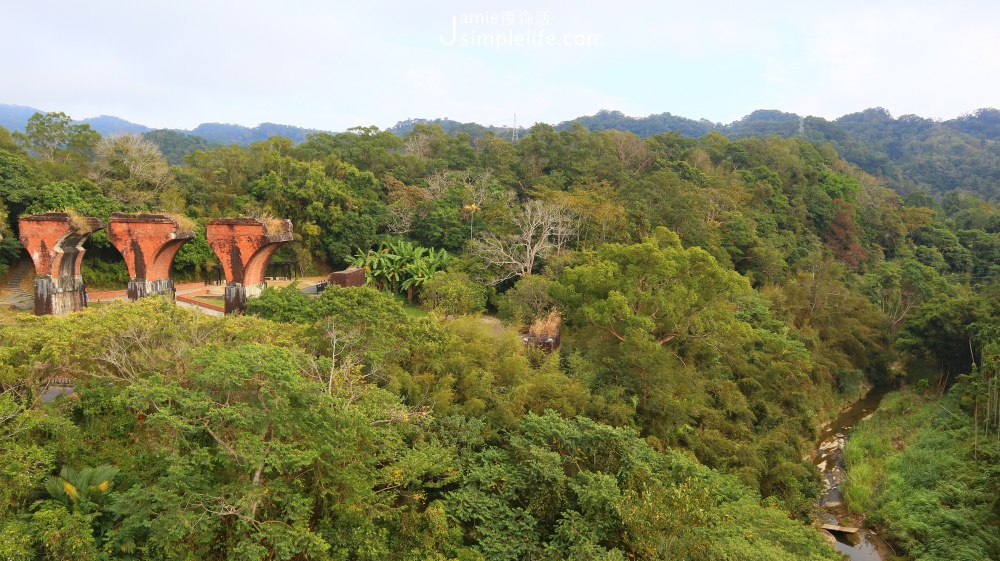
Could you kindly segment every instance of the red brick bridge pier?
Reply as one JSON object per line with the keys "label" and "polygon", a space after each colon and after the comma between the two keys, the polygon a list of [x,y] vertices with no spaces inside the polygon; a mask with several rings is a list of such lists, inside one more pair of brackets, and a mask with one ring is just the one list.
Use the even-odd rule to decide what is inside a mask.
{"label": "red brick bridge pier", "polygon": [[[19,237],[34,263],[36,275],[33,313],[37,315],[60,315],[79,310],[87,305],[86,289],[81,271],[85,250],[84,245],[93,233],[106,227],[101,220],[62,212],[52,212],[19,218]],[[125,259],[130,277],[127,293],[131,300],[159,294],[174,299],[174,286],[170,271],[174,258],[183,245],[195,237],[193,231],[180,225],[176,219],[162,214],[134,214],[112,213],[109,223],[109,238]],[[250,218],[230,218],[211,221],[207,226],[207,240],[220,261],[227,280],[225,291],[225,312],[230,313],[243,310],[248,297],[258,296],[266,285],[264,276],[269,259],[280,246],[292,240],[292,223],[288,220],[270,220],[266,222]]]}
{"label": "red brick bridge pier", "polygon": [[86,291],[81,272],[81,267],[85,252],[84,245],[93,233],[104,228],[104,223],[97,218],[79,217],[68,213],[53,212],[19,218],[19,239],[27,250],[35,266],[34,311],[36,315],[60,315],[81,309],[86,306]]}
{"label": "red brick bridge pier", "polygon": [[182,228],[178,221],[166,215],[158,214],[135,214],[113,213],[109,219],[108,237],[125,259],[130,277],[127,292],[129,299],[134,300],[147,296],[162,295],[174,300],[174,286],[170,271],[174,258],[183,245],[195,237],[191,228]]}
{"label": "red brick bridge pier", "polygon": [[251,218],[216,219],[208,223],[206,229],[207,241],[219,259],[227,282],[224,295],[226,314],[244,310],[247,298],[258,296],[266,286],[265,273],[268,262],[275,251],[282,245],[293,240],[292,223],[288,220],[274,220],[267,223]]}

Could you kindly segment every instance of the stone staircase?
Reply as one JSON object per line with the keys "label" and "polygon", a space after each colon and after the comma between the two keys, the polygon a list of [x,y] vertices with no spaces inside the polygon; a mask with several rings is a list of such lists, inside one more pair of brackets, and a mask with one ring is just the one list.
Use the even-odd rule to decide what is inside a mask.
{"label": "stone staircase", "polygon": [[4,302],[11,307],[23,310],[31,310],[34,306],[34,295],[24,291],[21,286],[22,282],[26,276],[33,274],[34,270],[33,264],[30,259],[21,259],[18,263],[13,266],[13,270],[6,287],[6,298]]}

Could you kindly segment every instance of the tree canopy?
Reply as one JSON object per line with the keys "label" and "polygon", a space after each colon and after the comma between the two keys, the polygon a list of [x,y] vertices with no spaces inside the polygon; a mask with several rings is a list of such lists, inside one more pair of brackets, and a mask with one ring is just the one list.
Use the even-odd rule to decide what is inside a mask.
{"label": "tree canopy", "polygon": [[[101,138],[62,114],[37,115],[24,134],[0,134],[0,272],[24,256],[16,236],[19,216],[68,209],[104,220],[115,211],[167,211],[192,218],[199,233],[210,219],[241,214],[289,218],[296,236],[283,255],[317,275],[352,265],[365,269],[367,286],[305,294],[296,287],[264,291],[240,317],[208,318],[155,300],[97,307],[63,318],[0,315],[0,436],[0,557],[15,559],[205,558],[298,559],[836,559],[808,524],[822,482],[808,459],[822,423],[873,385],[894,386],[905,378],[937,399],[956,391],[958,430],[973,430],[974,461],[994,470],[996,453],[978,438],[998,410],[993,375],[1000,211],[976,188],[941,196],[869,147],[924,165],[912,140],[899,145],[875,126],[944,144],[940,124],[873,111],[828,123],[777,113],[753,114],[738,125],[744,131],[796,130],[785,136],[748,136],[706,125],[697,138],[595,127],[534,125],[516,144],[485,131],[445,129],[446,123],[413,122],[401,136],[374,127],[225,146],[197,143],[167,151],[151,144],[171,136]],[[106,237],[94,236],[83,268],[89,286],[121,284],[128,273]],[[202,239],[178,253],[174,275],[195,279],[215,258]],[[560,344],[533,346],[531,326],[546,319]],[[50,385],[68,378],[75,391],[48,404],[40,399]],[[962,135],[990,135],[988,114],[969,118]],[[919,532],[896,533],[911,552],[923,546]],[[976,515],[983,525],[996,524],[995,513]],[[622,116],[601,114],[598,122],[621,122]]]}

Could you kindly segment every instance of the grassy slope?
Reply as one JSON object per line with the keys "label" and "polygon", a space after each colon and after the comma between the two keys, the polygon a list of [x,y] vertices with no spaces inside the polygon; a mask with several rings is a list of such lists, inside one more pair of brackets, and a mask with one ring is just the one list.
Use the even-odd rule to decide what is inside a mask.
{"label": "grassy slope", "polygon": [[853,431],[846,450],[848,477],[845,494],[850,510],[868,517],[869,522],[881,528],[900,553],[905,552],[915,561],[1000,559],[1000,536],[995,494],[990,492],[991,474],[997,471],[999,455],[995,443],[991,450],[985,450],[981,440],[978,460],[973,455],[973,430],[970,418],[959,409],[956,398],[925,397],[911,390],[888,395],[875,416],[863,423]]}

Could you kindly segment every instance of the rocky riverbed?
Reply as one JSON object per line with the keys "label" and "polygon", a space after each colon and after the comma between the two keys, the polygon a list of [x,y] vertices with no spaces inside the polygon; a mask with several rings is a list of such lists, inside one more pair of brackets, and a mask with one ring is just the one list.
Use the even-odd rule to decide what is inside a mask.
{"label": "rocky riverbed", "polygon": [[845,477],[843,453],[853,427],[862,420],[873,414],[878,407],[885,392],[873,389],[862,399],[840,413],[836,419],[822,427],[813,462],[823,475],[826,485],[824,493],[820,501],[820,523],[849,528],[858,528],[858,532],[848,532],[824,530],[834,548],[847,556],[852,561],[882,561],[887,558],[888,546],[875,532],[865,526],[863,517],[851,516],[845,507],[842,486]]}

